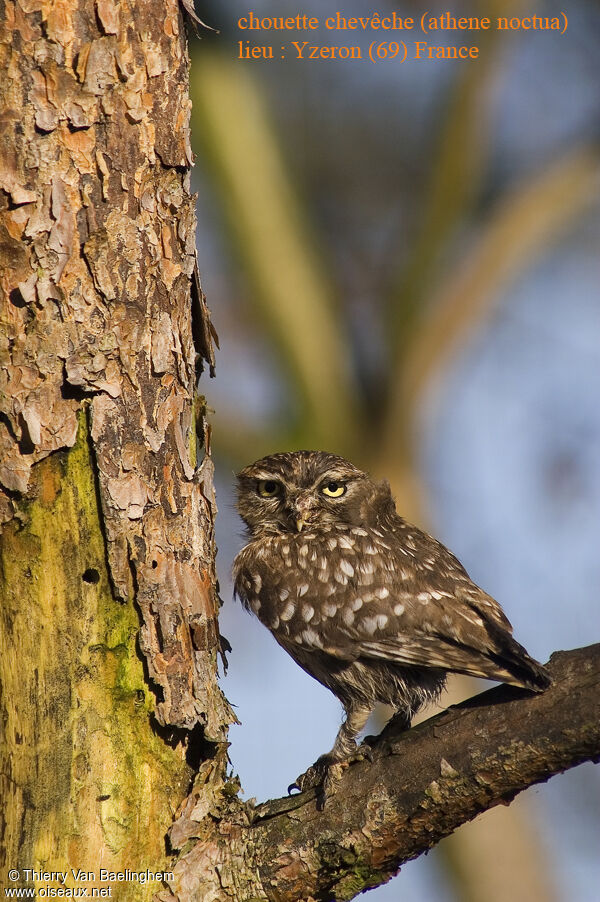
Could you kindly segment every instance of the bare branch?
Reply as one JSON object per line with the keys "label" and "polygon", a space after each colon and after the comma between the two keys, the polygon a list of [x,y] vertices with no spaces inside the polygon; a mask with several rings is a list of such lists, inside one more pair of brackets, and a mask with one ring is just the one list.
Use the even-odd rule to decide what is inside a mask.
{"label": "bare branch", "polygon": [[[301,900],[349,900],[363,890],[386,882],[405,862],[425,852],[460,825],[497,804],[508,804],[519,791],[588,760],[600,760],[600,645],[553,654],[548,666],[555,684],[541,696],[506,686],[496,687],[401,734],[388,727],[373,745],[373,761],[350,766],[323,811],[318,811],[314,791],[294,797],[266,802],[250,812],[251,823],[242,823],[241,810],[228,826],[225,820],[211,837],[207,835],[184,855],[175,868],[176,884],[170,886],[179,900],[231,899],[294,902]],[[235,873],[235,885],[223,878]]]}

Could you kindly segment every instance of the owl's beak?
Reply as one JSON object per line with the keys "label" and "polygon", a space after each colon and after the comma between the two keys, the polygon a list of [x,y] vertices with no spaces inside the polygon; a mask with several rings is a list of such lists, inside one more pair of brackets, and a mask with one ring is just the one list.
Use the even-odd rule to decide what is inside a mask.
{"label": "owl's beak", "polygon": [[295,525],[298,533],[302,531],[304,527],[312,521],[313,517],[313,503],[311,498],[307,497],[308,493],[304,493],[293,499],[290,509],[290,518]]}

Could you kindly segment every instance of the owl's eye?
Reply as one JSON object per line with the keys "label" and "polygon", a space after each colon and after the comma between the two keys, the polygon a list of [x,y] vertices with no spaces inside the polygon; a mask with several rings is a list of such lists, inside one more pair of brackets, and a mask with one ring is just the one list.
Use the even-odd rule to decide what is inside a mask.
{"label": "owl's eye", "polygon": [[258,494],[262,497],[269,498],[275,497],[279,493],[280,487],[280,483],[275,480],[260,480],[257,485]]}
{"label": "owl's eye", "polygon": [[329,497],[336,498],[341,497],[346,491],[346,486],[344,483],[332,480],[321,487],[322,493]]}

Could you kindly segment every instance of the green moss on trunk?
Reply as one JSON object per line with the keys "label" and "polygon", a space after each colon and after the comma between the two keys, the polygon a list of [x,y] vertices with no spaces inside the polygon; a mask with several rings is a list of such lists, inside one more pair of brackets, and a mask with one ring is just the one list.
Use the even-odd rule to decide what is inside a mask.
{"label": "green moss on trunk", "polygon": [[[34,468],[36,482],[30,499],[21,503],[18,516],[5,528],[1,543],[0,680],[0,714],[2,725],[0,764],[5,814],[0,824],[0,851],[2,870],[9,867],[57,870],[80,868],[99,873],[99,867],[162,870],[166,868],[164,836],[190,776],[182,750],[165,744],[152,727],[153,696],[146,685],[143,666],[137,651],[138,616],[132,600],[125,604],[115,602],[109,581],[86,414],[82,412],[77,443],[71,450],[54,454]],[[157,884],[121,883],[118,898],[150,898]]]}

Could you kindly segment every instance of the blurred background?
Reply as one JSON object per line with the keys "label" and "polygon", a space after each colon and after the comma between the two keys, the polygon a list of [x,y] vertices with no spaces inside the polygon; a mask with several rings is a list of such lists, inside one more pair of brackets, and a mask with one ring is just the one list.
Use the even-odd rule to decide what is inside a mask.
{"label": "blurred background", "polygon": [[[221,629],[234,648],[223,687],[244,726],[231,728],[231,759],[248,799],[284,795],[288,784],[331,744],[342,718],[339,702],[291,661],[262,626],[231,600],[230,567],[243,538],[232,491],[235,470],[264,454],[286,449],[319,448],[339,452],[392,485],[400,512],[440,538],[457,554],[474,579],[501,602],[521,642],[542,662],[555,650],[599,641],[598,586],[600,582],[600,213],[598,135],[600,96],[600,16],[597,2],[570,2],[568,32],[531,31],[438,35],[435,43],[479,44],[480,58],[471,63],[278,59],[280,44],[294,40],[367,46],[373,34],[239,32],[236,19],[252,10],[259,16],[399,14],[421,16],[417,2],[365,4],[277,0],[196,2],[197,14],[221,33],[202,32],[191,44],[195,188],[199,193],[198,251],[204,287],[221,342],[216,379],[200,385],[213,409],[213,455],[217,469],[219,571],[223,601]],[[600,884],[600,778],[593,765],[585,765],[527,792],[508,808],[496,809],[459,830],[429,855],[405,866],[396,880],[369,893],[369,900],[464,902],[597,902]],[[456,2],[449,11],[459,15],[557,15],[560,3]],[[239,39],[275,46],[274,60],[237,60]],[[483,688],[456,677],[442,707]],[[429,1],[432,16],[450,9]]]}

